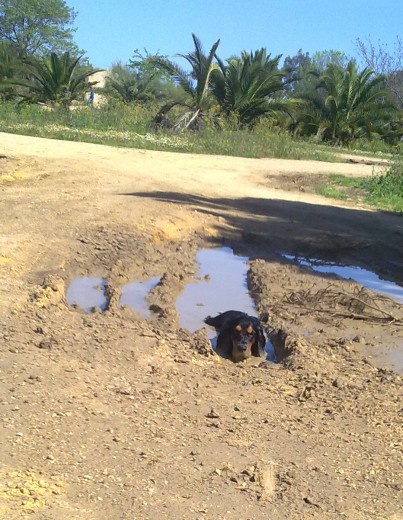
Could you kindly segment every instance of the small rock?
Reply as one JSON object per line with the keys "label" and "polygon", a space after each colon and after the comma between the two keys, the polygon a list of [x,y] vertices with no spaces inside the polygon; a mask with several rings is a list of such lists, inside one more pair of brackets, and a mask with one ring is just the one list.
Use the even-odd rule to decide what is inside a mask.
{"label": "small rock", "polygon": [[51,350],[57,343],[57,341],[53,338],[45,338],[38,344],[38,348],[46,350]]}
{"label": "small rock", "polygon": [[212,407],[210,411],[206,416],[207,417],[213,419],[218,419],[219,417],[219,415]]}

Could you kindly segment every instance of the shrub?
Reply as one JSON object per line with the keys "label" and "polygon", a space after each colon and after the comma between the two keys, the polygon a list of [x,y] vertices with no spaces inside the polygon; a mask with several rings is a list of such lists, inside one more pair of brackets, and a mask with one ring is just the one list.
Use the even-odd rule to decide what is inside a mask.
{"label": "shrub", "polygon": [[368,201],[372,204],[388,209],[393,209],[397,211],[403,211],[403,160],[396,160],[386,172],[382,174],[374,175],[371,177],[363,179],[362,184],[363,188],[369,191]]}

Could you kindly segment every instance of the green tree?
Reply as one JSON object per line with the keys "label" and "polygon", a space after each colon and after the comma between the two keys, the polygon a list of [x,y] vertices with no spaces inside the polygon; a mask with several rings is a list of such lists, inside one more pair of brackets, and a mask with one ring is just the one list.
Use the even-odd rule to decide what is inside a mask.
{"label": "green tree", "polygon": [[129,60],[129,68],[134,71],[141,80],[147,82],[148,86],[154,93],[155,100],[174,101],[176,105],[185,102],[186,95],[181,87],[175,84],[171,76],[164,70],[155,66],[156,61],[161,60],[166,60],[168,56],[164,56],[158,53],[152,54],[145,49],[142,53],[138,49],[134,49],[133,58]]}
{"label": "green tree", "polygon": [[[190,72],[186,71],[174,62],[163,58],[158,58],[153,61],[154,65],[159,69],[164,71],[170,75],[173,79],[188,95],[189,101],[182,104],[189,109],[183,116],[176,126],[177,129],[190,128],[196,129],[199,128],[209,106],[209,89],[212,70],[218,67],[213,62],[220,40],[215,42],[207,55],[204,52],[200,41],[193,33],[192,35],[195,49],[191,52],[184,54],[178,54],[177,56],[183,58],[187,61],[191,68]],[[167,110],[170,105],[166,105]]]}
{"label": "green tree", "polygon": [[392,50],[386,45],[378,41],[376,45],[368,37],[367,43],[357,38],[356,45],[359,56],[366,66],[374,69],[376,73],[384,75],[386,87],[391,90],[396,107],[400,110],[403,110],[403,42],[401,38],[397,37]]}
{"label": "green tree", "polygon": [[0,99],[4,100],[10,100],[15,98],[17,94],[15,85],[9,85],[9,81],[16,78],[21,65],[21,62],[15,49],[8,41],[0,41]]}
{"label": "green tree", "polygon": [[311,60],[308,53],[303,53],[301,48],[295,56],[288,56],[284,59],[283,68],[285,73],[284,84],[284,90],[288,95],[292,95],[295,91],[305,72],[307,68],[311,66]]}
{"label": "green tree", "polygon": [[308,103],[305,110],[300,115],[300,122],[309,133],[316,133],[317,137],[329,140],[336,144],[341,142],[346,143],[355,138],[363,136],[371,137],[373,133],[380,131],[381,127],[389,120],[391,112],[391,105],[388,99],[388,92],[384,88],[384,76],[376,76],[373,69],[365,68],[360,73],[354,61],[350,61],[346,68],[331,62],[322,74],[316,73],[317,81],[316,90],[322,93],[318,96],[307,95],[306,99]]}
{"label": "green tree", "polygon": [[251,126],[262,116],[274,116],[279,112],[284,112],[288,110],[288,103],[278,95],[284,90],[283,80],[286,73],[278,68],[280,56],[272,57],[263,48],[252,53],[242,52],[240,57],[234,57],[227,60],[227,65],[217,58],[220,67],[212,72],[212,91],[218,101],[222,113],[236,117],[241,125]]}
{"label": "green tree", "polygon": [[389,124],[385,130],[382,137],[387,141],[393,144],[397,144],[402,140],[403,132],[403,42],[401,38],[397,37],[394,43],[393,48],[379,41],[375,45],[369,37],[366,42],[359,39],[356,40],[356,46],[360,57],[366,66],[371,67],[378,74],[382,74],[385,78],[385,87],[390,90],[392,98],[396,108]]}
{"label": "green tree", "polygon": [[74,44],[72,35],[75,30],[72,26],[77,13],[71,8],[67,6],[65,0],[0,0],[0,40],[5,40],[11,42],[21,56],[38,55],[43,55],[51,51],[57,52],[77,50]]}
{"label": "green tree", "polygon": [[304,54],[299,50],[297,55],[293,57],[286,57],[283,68],[286,70],[286,79],[285,77],[286,90],[290,96],[296,98],[309,96],[318,97],[317,86],[317,80],[315,79],[318,75],[323,74],[329,65],[334,65],[339,67],[345,69],[350,61],[346,55],[342,52],[333,50],[315,52],[312,58],[308,53]]}
{"label": "green tree", "polygon": [[154,63],[158,60],[162,59],[163,61],[169,57],[159,54],[159,52],[152,54],[145,48],[142,53],[138,48],[133,51],[133,57],[129,61],[128,67],[144,76],[154,76],[158,75],[164,78],[168,78],[164,71],[160,71],[156,70]]}
{"label": "green tree", "polygon": [[142,102],[146,102],[156,98],[157,94],[152,85],[153,77],[152,75],[143,75],[120,63],[116,63],[112,67],[111,75],[106,78],[105,88],[103,90],[105,94],[117,99],[127,104],[135,101]]}
{"label": "green tree", "polygon": [[311,60],[313,68],[321,72],[325,71],[329,65],[333,65],[342,68],[346,68],[351,60],[344,52],[335,50],[331,50],[327,51],[318,51],[314,53]]}
{"label": "green tree", "polygon": [[28,79],[16,80],[12,80],[9,82],[25,88],[21,95],[26,102],[33,103],[44,103],[54,107],[60,106],[67,109],[73,100],[78,100],[82,98],[85,92],[91,88],[91,84],[87,82],[87,77],[100,70],[88,69],[86,66],[83,70],[79,68],[80,57],[73,57],[67,52],[59,56],[55,53],[51,53],[50,57],[44,58],[39,58],[31,57],[25,61],[23,69],[25,74]]}

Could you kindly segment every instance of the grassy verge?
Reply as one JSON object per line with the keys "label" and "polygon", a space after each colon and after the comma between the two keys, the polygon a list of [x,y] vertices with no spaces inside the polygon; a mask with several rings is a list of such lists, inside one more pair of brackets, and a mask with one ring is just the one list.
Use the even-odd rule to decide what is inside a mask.
{"label": "grassy verge", "polygon": [[111,105],[96,109],[85,107],[68,112],[62,111],[49,111],[37,106],[28,106],[17,110],[9,104],[0,104],[0,130],[5,132],[59,139],[88,142],[145,149],[202,154],[214,154],[255,158],[271,157],[278,158],[332,161],[337,160],[331,148],[319,147],[313,143],[292,138],[288,133],[263,127],[254,131],[225,129],[220,131],[209,127],[200,132],[189,132],[181,134],[164,133],[160,132],[156,133],[151,130],[151,121],[157,111],[155,107]]}
{"label": "grassy verge", "polygon": [[403,161],[395,161],[388,170],[383,173],[364,178],[353,178],[340,175],[332,175],[328,177],[326,181],[316,188],[316,192],[323,196],[343,200],[351,199],[357,202],[361,201],[384,210],[403,212]]}
{"label": "grassy verge", "polygon": [[403,212],[403,160],[399,160],[394,162],[390,168],[383,174],[373,176],[362,180],[362,186],[367,192],[366,200],[371,204],[380,208],[394,211]]}
{"label": "grassy verge", "polygon": [[[0,105],[0,131],[28,135],[58,139],[88,142],[133,148],[203,154],[214,154],[254,158],[272,157],[277,158],[314,160],[335,162],[340,151],[325,145],[293,138],[288,133],[259,124],[254,131],[225,128],[221,130],[209,127],[200,132],[189,132],[181,134],[174,134],[166,132],[153,132],[151,122],[158,109],[156,106],[128,106],[110,103],[101,108],[83,107],[68,112],[61,110],[49,110],[36,106],[28,106],[17,109],[11,104],[4,103]],[[403,212],[403,162],[396,161],[388,171],[381,175],[375,175],[366,179],[356,179],[339,175],[330,176],[327,180],[316,187],[316,192],[324,196],[343,200],[347,199],[366,202],[382,209]],[[377,153],[386,154],[386,149]],[[397,152],[388,147],[389,152]]]}
{"label": "grassy verge", "polygon": [[362,191],[362,179],[352,178],[337,174],[334,174],[329,176],[325,182],[316,188],[316,193],[325,197],[342,200],[346,200],[354,194],[357,195]]}
{"label": "grassy verge", "polygon": [[374,156],[387,156],[392,153],[393,154],[401,154],[403,151],[403,147],[401,142],[394,145],[390,145],[381,139],[380,138],[371,140],[360,138],[362,139],[357,139],[351,142],[350,146],[345,150],[349,153],[356,153],[364,155],[366,154]]}

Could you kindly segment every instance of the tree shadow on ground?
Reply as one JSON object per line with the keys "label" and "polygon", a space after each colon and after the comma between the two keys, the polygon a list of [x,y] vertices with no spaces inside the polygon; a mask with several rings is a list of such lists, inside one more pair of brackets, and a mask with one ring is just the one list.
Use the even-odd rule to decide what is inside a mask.
{"label": "tree shadow on ground", "polygon": [[158,201],[183,205],[216,218],[215,224],[216,234],[226,240],[234,249],[249,252],[249,256],[261,256],[266,257],[272,253],[285,253],[331,261],[346,265],[355,265],[375,272],[381,277],[403,284],[403,216],[399,214],[369,211],[312,204],[302,202],[248,197],[235,199],[227,198],[210,198],[202,196],[172,192],[154,191],[156,192],[137,192],[124,194],[141,198],[150,198]]}

